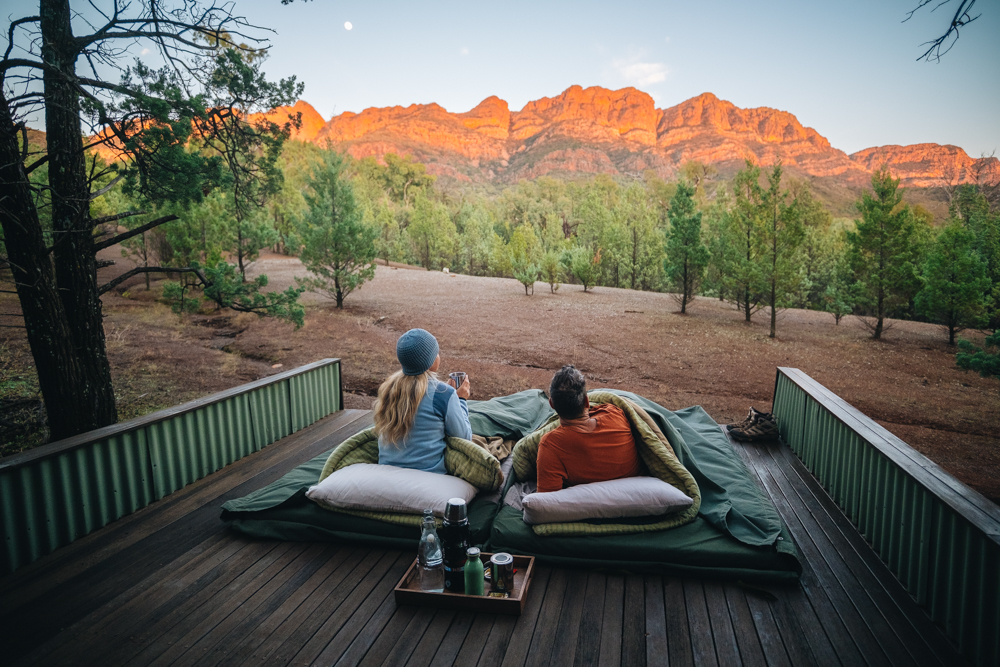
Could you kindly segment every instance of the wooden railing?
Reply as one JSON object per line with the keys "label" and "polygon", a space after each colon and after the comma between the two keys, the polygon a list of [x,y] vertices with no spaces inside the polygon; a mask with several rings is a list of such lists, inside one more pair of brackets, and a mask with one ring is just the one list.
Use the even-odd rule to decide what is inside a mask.
{"label": "wooden railing", "polygon": [[0,576],[147,505],[344,407],[339,359],[326,359],[158,412],[96,430],[0,459],[0,529],[5,543],[0,555]]}
{"label": "wooden railing", "polygon": [[1000,665],[1000,507],[955,479],[950,474],[798,369],[778,367],[773,408],[781,436],[814,475],[900,581],[968,658],[981,665]]}

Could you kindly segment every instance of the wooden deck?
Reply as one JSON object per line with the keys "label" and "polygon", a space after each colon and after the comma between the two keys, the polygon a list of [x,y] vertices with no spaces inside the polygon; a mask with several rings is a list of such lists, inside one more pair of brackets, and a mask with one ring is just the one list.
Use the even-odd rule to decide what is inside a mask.
{"label": "wooden deck", "polygon": [[77,665],[245,665],[249,664],[480,665],[959,665],[965,662],[886,569],[814,479],[784,446],[736,446],[782,514],[805,559],[801,585],[759,588],[724,582],[540,567],[521,618],[397,606],[391,593],[414,554],[362,546],[254,541],[228,531],[219,518],[221,504],[270,483],[300,463],[323,452],[372,422],[368,411],[341,411],[0,580],[0,642],[4,664]]}

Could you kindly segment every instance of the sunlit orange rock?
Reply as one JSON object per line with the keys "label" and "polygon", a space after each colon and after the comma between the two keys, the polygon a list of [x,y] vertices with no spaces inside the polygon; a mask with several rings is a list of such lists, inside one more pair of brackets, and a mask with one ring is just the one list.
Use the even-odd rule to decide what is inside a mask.
{"label": "sunlit orange rock", "polygon": [[[382,157],[388,153],[410,155],[439,177],[461,181],[510,182],[549,174],[598,173],[639,176],[650,169],[663,178],[672,178],[682,164],[694,160],[717,166],[723,175],[736,171],[747,158],[765,167],[780,161],[792,175],[830,181],[854,189],[867,186],[871,171],[885,161],[907,186],[930,187],[979,180],[986,182],[1000,181],[1000,163],[994,158],[973,159],[958,147],[933,144],[871,148],[848,156],[813,129],[802,125],[792,113],[765,107],[743,109],[708,92],[666,109],[657,109],[651,96],[632,87],[615,90],[574,85],[557,95],[528,102],[520,111],[511,112],[506,101],[492,95],[467,112],[453,113],[434,103],[366,109],[360,113],[345,112],[325,122],[313,107],[304,101],[270,114],[275,121],[287,118],[288,113],[302,112],[302,126],[292,137],[324,145],[328,142],[356,157]],[[114,160],[113,150],[104,147],[101,153]]]}
{"label": "sunlit orange rock", "polygon": [[301,113],[301,123],[299,128],[292,130],[291,139],[299,140],[307,142],[313,142],[326,123],[326,122],[313,106],[303,100],[299,100],[291,107],[279,107],[265,117],[269,120],[280,125],[289,121],[289,117]]}
{"label": "sunlit orange rock", "polygon": [[652,97],[631,87],[613,91],[598,87],[583,88],[575,84],[555,98],[543,98],[530,102],[519,112],[512,114],[510,137],[515,140],[524,140],[555,124],[563,124],[563,134],[584,139],[611,140],[621,139],[645,146],[655,146],[657,114]]}
{"label": "sunlit orange rock", "polygon": [[1000,180],[1000,160],[994,157],[973,158],[958,146],[926,143],[906,146],[890,145],[865,149],[852,154],[850,158],[870,172],[884,164],[888,165],[893,176],[900,179],[903,185],[921,187],[939,187],[973,182],[994,183]]}

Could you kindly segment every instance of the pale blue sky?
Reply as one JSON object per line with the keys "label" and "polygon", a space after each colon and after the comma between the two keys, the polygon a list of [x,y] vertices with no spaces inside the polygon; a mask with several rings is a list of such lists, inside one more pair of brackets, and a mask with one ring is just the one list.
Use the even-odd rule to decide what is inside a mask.
{"label": "pale blue sky", "polygon": [[[465,112],[490,95],[498,95],[516,111],[531,99],[557,95],[572,84],[616,89],[631,85],[651,94],[662,109],[708,91],[741,107],[767,106],[791,112],[847,153],[877,145],[932,142],[958,145],[975,157],[1000,148],[1000,1],[982,0],[976,5],[983,17],[965,29],[957,46],[939,64],[916,62],[921,43],[939,34],[950,18],[954,2],[932,13],[926,8],[908,23],[900,22],[918,0],[833,0],[813,2],[735,0],[632,2],[510,2],[502,3],[438,2],[374,2],[317,0],[282,6],[279,0],[236,0],[237,11],[256,24],[273,29],[271,57],[264,69],[274,78],[296,75],[306,86],[303,97],[324,116],[371,107],[436,102],[450,111]],[[0,17],[17,17],[32,12],[35,2],[0,0]]]}

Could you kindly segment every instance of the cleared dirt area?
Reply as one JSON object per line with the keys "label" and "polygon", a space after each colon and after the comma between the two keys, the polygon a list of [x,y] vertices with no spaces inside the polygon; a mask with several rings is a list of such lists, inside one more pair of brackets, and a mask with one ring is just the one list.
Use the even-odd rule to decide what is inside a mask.
{"label": "cleared dirt area", "polygon": [[[720,423],[741,420],[751,405],[769,411],[777,366],[798,367],[995,502],[1000,500],[1000,382],[958,369],[940,327],[914,322],[894,322],[884,341],[873,342],[855,318],[845,318],[838,327],[829,314],[789,309],[779,315],[777,339],[768,339],[767,313],[761,311],[749,326],[729,304],[701,297],[683,317],[670,295],[600,287],[586,294],[579,285],[565,285],[552,295],[547,284],[537,283],[532,297],[515,281],[379,266],[375,280],[347,298],[342,312],[317,295],[306,295],[307,323],[300,331],[288,324],[225,311],[181,318],[155,299],[140,279],[105,297],[106,328],[123,416],[163,407],[323,358],[340,357],[343,361],[347,407],[368,408],[381,381],[398,366],[393,352],[397,336],[413,326],[431,330],[441,343],[442,372],[460,370],[469,373],[475,398],[484,399],[530,388],[546,388],[554,370],[572,362],[587,375],[589,387],[615,387],[637,392],[673,410],[699,403]],[[295,258],[268,255],[253,268],[268,275],[274,288],[285,288],[303,268]],[[0,329],[0,344],[24,359],[28,351],[18,330]]]}

